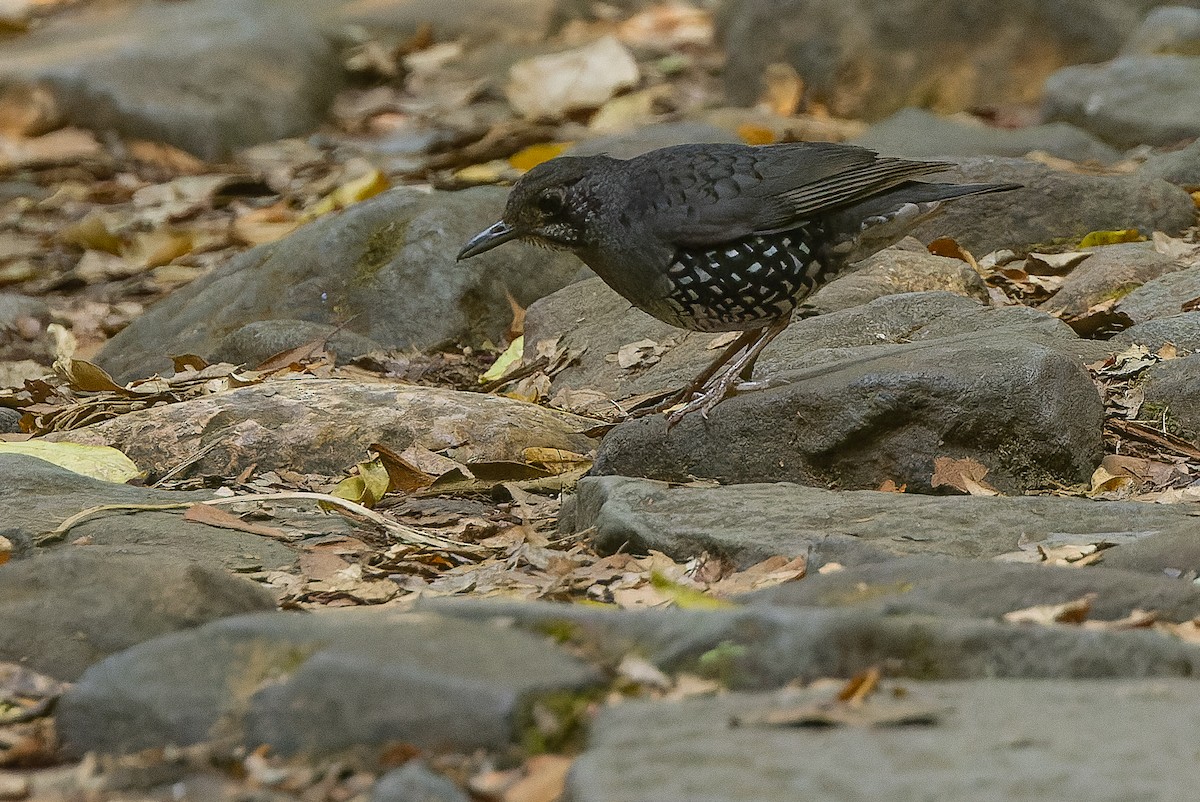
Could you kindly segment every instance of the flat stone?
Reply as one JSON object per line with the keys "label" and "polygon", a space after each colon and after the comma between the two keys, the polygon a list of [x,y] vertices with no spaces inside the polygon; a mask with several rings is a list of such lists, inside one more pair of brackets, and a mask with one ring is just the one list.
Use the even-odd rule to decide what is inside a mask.
{"label": "flat stone", "polygon": [[1072,317],[1081,315],[1094,305],[1113,299],[1120,299],[1147,282],[1166,274],[1186,269],[1189,263],[1182,259],[1173,259],[1155,250],[1149,242],[1137,242],[1083,249],[1092,255],[1071,270],[1061,288],[1049,299],[1038,305],[1039,309],[1061,317]]}
{"label": "flat stone", "polygon": [[1150,281],[1122,298],[1115,309],[1137,323],[1181,314],[1186,303],[1200,297],[1200,262],[1195,262],[1191,267],[1165,275]]}
{"label": "flat stone", "polygon": [[1141,386],[1145,394],[1145,400],[1142,407],[1142,415],[1152,420],[1164,418],[1172,432],[1182,436],[1200,446],[1200,353],[1187,356],[1158,363],[1147,369]]}
{"label": "flat stone", "polygon": [[1194,677],[1200,669],[1200,646],[1160,632],[1138,629],[1097,630],[1065,625],[1026,625],[965,616],[883,615],[867,609],[806,607],[750,606],[718,610],[666,609],[626,610],[551,603],[484,602],[443,598],[422,600],[420,609],[469,620],[514,622],[519,628],[553,633],[590,653],[615,662],[631,650],[666,672],[684,672],[717,678],[732,689],[768,689],[822,677],[846,677],[873,667],[885,666],[889,676],[923,679],[1183,677]]}
{"label": "flat stone", "polygon": [[[998,497],[936,496],[869,491],[833,491],[782,482],[713,487],[680,486],[620,476],[585,477],[578,483],[572,517],[563,516],[570,532],[595,530],[588,538],[601,551],[663,552],[680,561],[705,552],[723,555],[744,567],[773,555],[808,556],[810,573],[829,562],[853,565],[893,560],[906,555],[992,558],[1041,544],[1109,542],[1136,543],[1153,536],[1197,536],[1200,522],[1181,506],[1034,496]],[[1121,545],[1104,553],[1115,554],[1127,546]],[[1157,572],[1171,563],[1145,568]]]}
{"label": "flat stone", "polygon": [[[580,356],[553,379],[553,393],[565,389],[594,389],[615,398],[684,386],[717,356],[711,347],[716,335],[682,332],[635,309],[595,277],[569,286],[530,306],[526,319],[526,359],[534,359],[539,341],[558,338],[559,345]],[[931,340],[970,332],[1003,331],[1037,342],[1087,362],[1102,358],[1108,349],[1102,344],[1079,339],[1070,328],[1057,319],[1027,307],[988,308],[969,298],[944,292],[891,294],[862,305],[795,321],[763,352],[755,376],[763,377],[838,359],[840,349]],[[810,299],[817,306],[849,302],[867,293],[877,280],[870,272],[861,282],[855,272],[830,284]],[[665,348],[657,363],[622,369],[615,359],[622,345],[648,339]]]}
{"label": "flat stone", "polygon": [[1200,105],[1200,58],[1181,55],[1129,55],[1098,65],[1083,64],[1065,67],[1049,77],[1045,85],[1044,118],[1069,122],[1120,148],[1129,148],[1141,144],[1166,145],[1200,136],[1200,116],[1194,112]]}
{"label": "flat stone", "polygon": [[75,681],[91,664],[143,641],[229,616],[275,609],[274,597],[261,585],[210,566],[149,555],[130,555],[115,547],[92,546],[52,551],[0,566],[0,619],[21,624],[0,628],[0,660],[18,663],[56,678]]}
{"label": "flat stone", "polygon": [[1191,191],[1200,190],[1200,138],[1186,147],[1150,156],[1139,171],[1145,175],[1162,179]]}
{"label": "flat stone", "polygon": [[873,149],[886,154],[911,158],[941,158],[947,156],[973,156],[986,155],[1020,157],[1034,151],[1042,151],[1058,157],[1075,161],[1114,162],[1121,156],[1117,151],[1084,131],[1066,123],[1053,123],[1013,129],[966,123],[936,115],[924,109],[905,108],[872,126],[852,143]]}
{"label": "flat stone", "polygon": [[469,237],[501,217],[507,191],[497,187],[483,187],[457,192],[424,192],[410,188],[395,189],[316,221],[277,242],[251,249],[160,302],[107,342],[95,360],[120,381],[170,370],[169,354],[214,353],[226,336],[250,323],[274,319],[302,320],[329,325],[340,325],[389,349],[423,349],[454,342],[498,342],[513,319],[506,291],[523,307],[569,283],[579,271],[579,262],[571,255],[530,247],[500,248],[458,265],[454,257]]}
{"label": "flat stone", "polygon": [[[1076,567],[916,556],[851,567],[841,571],[806,576],[801,580],[741,597],[746,603],[804,607],[865,608],[886,615],[932,615],[952,617],[998,618],[1007,613],[1041,605],[1064,604],[1095,593],[1087,619],[1097,621],[1121,619],[1134,610],[1156,612],[1163,621],[1188,621],[1200,614],[1200,588],[1187,580],[1103,567]],[[1200,525],[1192,524],[1193,537],[1200,532]]]}
{"label": "flat stone", "polygon": [[99,130],[114,130],[127,137],[166,141],[209,160],[227,157],[240,146],[307,133],[318,125],[344,78],[334,43],[308,18],[272,3],[237,0],[201,0],[182,6],[173,3],[109,4],[55,17],[6,45],[0,60],[0,77],[37,82],[51,88],[70,122]]}
{"label": "flat stone", "polygon": [[203,355],[213,362],[225,362],[244,365],[253,368],[277,354],[316,341],[323,341],[325,349],[333,355],[335,364],[342,365],[361,355],[383,349],[379,344],[363,336],[331,326],[300,320],[274,319],[249,323],[224,337],[211,353]]}
{"label": "flat stone", "polygon": [[447,778],[434,772],[420,761],[412,760],[401,767],[387,772],[376,782],[371,794],[371,802],[470,802],[469,797]]}
{"label": "flat stone", "polygon": [[1088,480],[1101,455],[1101,403],[1089,375],[1074,359],[1010,333],[985,332],[903,345],[869,347],[839,354],[840,359],[803,370],[770,375],[772,387],[727,398],[707,416],[689,415],[669,431],[661,414],[628,421],[609,431],[599,448],[593,472],[684,482],[696,476],[731,483],[786,481],[845,489],[876,488],[888,480],[917,492],[929,492],[936,457],[972,458],[989,470],[987,481],[1005,492],[1020,492],[1049,483],[1077,484]]}
{"label": "flat stone", "polygon": [[1194,352],[1200,351],[1200,310],[1171,316],[1151,319],[1133,326],[1115,335],[1110,342],[1123,345],[1140,344],[1153,351],[1158,351],[1163,345],[1170,343],[1183,350]]}
{"label": "flat stone", "polygon": [[967,198],[946,206],[943,212],[913,230],[913,235],[925,242],[939,236],[953,236],[960,244],[978,256],[1004,247],[1023,252],[1061,243],[1074,244],[1091,231],[1136,228],[1148,237],[1156,230],[1175,235],[1195,223],[1195,207],[1189,195],[1180,188],[1152,176],[1139,174],[1112,176],[1088,175],[1059,171],[1031,161],[993,157],[970,157],[956,160],[958,168],[946,172],[947,180],[962,182],[1012,182],[1022,184],[1024,189]]}
{"label": "flat stone", "polygon": [[531,724],[533,704],[550,695],[579,694],[598,682],[600,675],[543,638],[506,628],[380,609],[324,611],[310,614],[270,613],[226,619],[135,646],[92,667],[60,701],[56,724],[69,754],[129,752],[168,744],[189,745],[221,736],[251,748],[266,745],[279,754],[325,755],[356,747],[406,742],[423,749],[504,749],[520,739]]}
{"label": "flat stone", "polygon": [[333,476],[360,461],[371,443],[383,443],[400,452],[413,444],[444,453],[460,461],[520,461],[526,447],[548,447],[583,453],[591,451],[593,441],[580,433],[594,424],[590,420],[500,396],[402,384],[326,379],[304,379],[252,385],[175,404],[159,405],[71,431],[49,435],[47,439],[119,448],[144,470],[161,470],[201,453],[185,474],[235,475],[254,464],[259,471],[285,469]]}
{"label": "flat stone", "polygon": [[891,801],[1056,799],[1065,802],[1122,802],[1135,799],[1187,800],[1194,791],[1194,749],[1178,733],[1192,731],[1200,722],[1194,681],[1028,681],[984,679],[970,682],[885,682],[882,691],[862,703],[864,718],[887,717],[893,688],[902,688],[903,706],[928,711],[933,720],[928,725],[811,727],[730,726],[730,720],[774,711],[814,710],[832,701],[829,689],[809,689],[757,695],[741,694],[667,702],[634,701],[606,708],[593,725],[589,748],[574,762],[566,793],[573,802],[662,802],[685,799],[707,802],[792,802],[799,799],[846,800],[886,799]]}
{"label": "flat stone", "polygon": [[[143,509],[135,514],[106,513],[82,520],[69,531],[67,541],[82,539],[94,546],[119,547],[123,553],[153,557],[165,563],[185,561],[215,566],[235,571],[272,570],[292,565],[296,554],[281,543],[257,535],[183,520],[181,514]],[[113,504],[143,505],[202,501],[211,497],[209,493],[165,491],[99,481],[26,455],[0,455],[0,475],[6,478],[0,485],[0,520],[22,539],[33,539],[56,528],[64,520],[93,506]]]}
{"label": "flat stone", "polygon": [[[959,0],[934,3],[915,0],[884,5],[863,0],[750,0],[721,6],[716,28],[728,54],[723,74],[727,95],[735,104],[751,106],[760,98],[764,68],[777,61],[791,64],[804,79],[806,100],[819,103],[837,117],[879,119],[909,105],[950,112],[1015,102],[1037,102],[1043,80],[1062,64],[1100,61],[1113,57],[1147,10],[1159,4],[1158,0],[1088,0],[1061,6],[1024,0],[996,3],[985,0]],[[1087,32],[1080,34],[1081,19],[1088,20]],[[1014,66],[1016,47],[1022,54]]]}
{"label": "flat stone", "polygon": [[1168,54],[1191,56],[1200,56],[1200,9],[1181,5],[1155,7],[1146,17],[1121,48],[1121,54],[1163,55]]}

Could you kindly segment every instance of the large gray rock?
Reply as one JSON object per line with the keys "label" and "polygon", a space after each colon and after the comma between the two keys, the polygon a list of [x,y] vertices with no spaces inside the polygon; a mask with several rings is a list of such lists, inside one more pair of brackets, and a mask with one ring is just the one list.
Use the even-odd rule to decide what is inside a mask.
{"label": "large gray rock", "polygon": [[1155,55],[1151,56],[1124,56],[1102,65],[1080,65],[1067,67],[1051,75],[1046,81],[1044,115],[1047,120],[1069,122],[1120,148],[1128,148],[1141,144],[1166,145],[1200,136],[1200,116],[1195,112],[1200,106],[1200,58],[1180,55]]}
{"label": "large gray rock", "polygon": [[1151,366],[1145,373],[1142,388],[1145,394],[1142,415],[1151,420],[1165,420],[1172,431],[1200,445],[1200,353],[1177,359],[1164,361]]}
{"label": "large gray rock", "polygon": [[282,754],[327,754],[355,747],[407,742],[417,746],[467,752],[477,748],[502,749],[520,739],[532,725],[533,705],[546,695],[580,693],[599,681],[599,675],[545,639],[514,630],[386,610],[344,610],[305,614],[271,613],[227,619],[139,645],[93,666],[60,702],[56,726],[69,753],[127,752],[170,744],[189,745],[221,736],[250,747],[265,745]]}
{"label": "large gray rock", "polygon": [[35,29],[21,37],[7,37],[0,59],[0,85],[12,81],[36,81],[52,90],[71,123],[101,131],[114,130],[130,137],[163,140],[208,159],[219,159],[244,146],[308,133],[319,125],[345,76],[339,50],[366,34],[386,43],[407,41],[426,25],[437,41],[464,40],[473,48],[491,41],[508,45],[541,40],[558,20],[556,4],[550,0],[473,0],[472,13],[464,14],[456,5],[432,0],[362,4],[353,0],[193,0],[185,5],[160,0],[156,2],[99,4],[42,19]]}
{"label": "large gray rock", "polygon": [[[69,531],[66,540],[84,539],[93,546],[118,547],[122,553],[152,557],[163,563],[192,562],[238,571],[270,570],[292,565],[296,555],[284,544],[248,533],[182,520],[179,513],[141,509],[135,514],[107,513],[83,519]],[[20,540],[31,540],[51,531],[68,518],[90,507],[113,504],[144,505],[196,502],[211,497],[208,493],[164,491],[96,480],[26,455],[0,455],[0,522]]]}
{"label": "large gray rock", "polygon": [[[534,359],[538,342],[558,337],[560,346],[580,355],[554,378],[553,389],[592,389],[616,398],[684,386],[718,353],[709,347],[715,337],[700,333],[684,333],[633,308],[597,278],[570,285],[530,306],[526,319],[526,358]],[[764,351],[755,375],[762,377],[838,359],[842,349],[930,340],[981,331],[1008,332],[1089,361],[1104,357],[1105,345],[1080,340],[1068,326],[1047,314],[1025,307],[986,307],[969,298],[944,292],[916,292],[886,296],[856,307],[795,321]],[[879,286],[880,275],[869,269],[863,278],[852,272],[811,297],[813,305],[850,302]],[[615,358],[622,346],[648,338],[666,348],[657,363],[622,369]]]}
{"label": "large gray rock", "polygon": [[361,355],[381,349],[379,344],[363,336],[331,326],[306,321],[286,319],[273,319],[249,323],[226,336],[217,344],[212,352],[202,355],[212,362],[226,362],[254,368],[279,353],[320,341],[338,365],[344,364]]}
{"label": "large gray rock", "polygon": [[957,160],[959,167],[944,174],[952,180],[978,182],[1013,182],[1022,184],[1024,189],[969,198],[948,205],[941,214],[914,229],[913,235],[924,241],[948,234],[977,256],[1001,248],[1032,250],[1055,243],[1074,243],[1092,231],[1136,228],[1148,236],[1155,231],[1163,231],[1173,235],[1194,224],[1195,207],[1189,195],[1178,187],[1148,175],[1097,176],[1058,171],[1032,161],[980,157]]}
{"label": "large gray rock", "polygon": [[1177,735],[1200,724],[1194,681],[1055,682],[982,680],[964,683],[888,683],[859,710],[866,721],[887,717],[897,698],[902,709],[929,713],[931,722],[904,726],[730,726],[731,718],[748,719],[759,713],[812,710],[835,704],[831,689],[790,690],[782,693],[692,699],[677,703],[640,701],[606,708],[594,724],[589,749],[575,760],[566,792],[572,802],[665,802],[683,799],[709,802],[791,802],[802,798],[843,802],[885,798],[891,802],[951,802],[955,800],[1033,800],[1052,797],[1063,802],[1124,802],[1135,799],[1186,800],[1194,793],[1194,750]]}
{"label": "large gray rock", "polygon": [[716,677],[733,689],[774,689],[798,680],[847,675],[883,665],[890,676],[930,679],[966,679],[992,677],[1064,678],[1193,677],[1200,668],[1200,646],[1157,631],[1121,629],[1098,630],[1066,625],[1026,625],[962,616],[883,614],[867,609],[828,607],[745,606],[723,610],[655,609],[640,611],[548,603],[486,603],[449,599],[423,600],[421,608],[474,621],[514,622],[519,627],[538,632],[554,632],[587,652],[615,662],[631,650],[665,671],[695,673]]}
{"label": "large gray rock", "polygon": [[1173,259],[1155,250],[1149,242],[1135,242],[1086,249],[1093,254],[1071,270],[1061,288],[1049,299],[1038,305],[1039,309],[1058,316],[1068,318],[1081,315],[1094,305],[1108,300],[1121,298],[1147,282],[1167,274],[1188,268],[1188,263],[1181,259]]}
{"label": "large gray rock", "polygon": [[[1137,542],[1155,536],[1195,537],[1200,531],[1200,522],[1179,506],[1033,496],[1005,497],[947,497],[867,491],[833,491],[781,482],[714,487],[690,487],[619,476],[586,477],[578,483],[572,514],[564,516],[563,526],[570,531],[586,533],[601,552],[659,550],[680,561],[704,552],[724,555],[744,567],[773,555],[808,556],[810,573],[829,561],[849,565],[893,560],[906,555],[991,558],[1039,545]],[[1157,573],[1167,566],[1187,570],[1200,564],[1168,562],[1145,569]],[[1119,545],[1104,554],[1114,554],[1126,547]]]}
{"label": "large gray rock", "polygon": [[1181,315],[1184,305],[1200,296],[1200,261],[1195,261],[1192,266],[1180,271],[1175,271],[1150,281],[1122,298],[1115,309],[1137,323]]}
{"label": "large gray rock", "polygon": [[1179,149],[1151,156],[1142,167],[1139,172],[1145,175],[1159,178],[1193,191],[1200,189],[1200,137],[1189,146]]}
{"label": "large gray rock", "polygon": [[852,142],[887,154],[915,158],[931,158],[986,155],[1019,157],[1034,151],[1042,151],[1066,160],[1108,163],[1116,161],[1120,154],[1114,149],[1074,126],[1064,123],[1054,123],[1015,129],[1007,129],[979,124],[970,124],[936,115],[923,109],[907,108],[875,124]]}
{"label": "large gray rock", "polygon": [[403,384],[325,379],[310,379],[252,385],[175,404],[163,404],[67,432],[49,435],[47,439],[119,448],[144,470],[158,471],[193,458],[186,473],[235,475],[254,465],[261,471],[286,469],[334,476],[358,462],[372,443],[382,443],[400,452],[412,445],[446,453],[461,461],[521,461],[524,448],[545,447],[587,453],[593,441],[579,433],[592,426],[592,421],[506,397]]}
{"label": "large gray rock", "polygon": [[99,130],[114,130],[128,137],[166,141],[208,159],[222,158],[244,145],[306,133],[318,125],[343,79],[335,44],[303,15],[293,14],[279,4],[253,0],[202,0],[184,5],[174,3],[110,4],[51,19],[49,24],[6,44],[0,59],[0,78],[36,81],[51,88],[71,122]]}
{"label": "large gray rock", "polygon": [[282,240],[245,252],[214,272],[173,293],[105,344],[96,361],[121,380],[169,369],[168,353],[213,353],[228,334],[254,321],[282,318],[340,325],[391,349],[425,348],[449,342],[498,341],[512,320],[506,290],[523,306],[567,284],[579,270],[579,262],[570,255],[537,249],[502,248],[458,265],[454,256],[471,235],[500,218],[507,191],[492,186],[454,193],[396,189],[308,225]]}
{"label": "large gray rock", "polygon": [[1159,7],[1152,10],[1121,48],[1121,54],[1161,55],[1166,54],[1200,56],[1200,8],[1177,5]]}
{"label": "large gray rock", "polygon": [[1179,349],[1191,352],[1200,351],[1200,310],[1166,317],[1152,319],[1135,325],[1119,333],[1112,338],[1111,342],[1123,345],[1139,344],[1157,352],[1164,344],[1171,343]]}
{"label": "large gray rock", "polygon": [[593,472],[676,481],[702,477],[733,483],[779,481],[853,489],[876,488],[888,479],[917,492],[929,492],[936,457],[971,458],[989,469],[988,481],[1006,492],[1018,492],[1052,483],[1074,484],[1088,480],[1101,455],[1102,405],[1089,375],[1074,359],[1010,333],[987,332],[905,345],[867,347],[807,370],[772,376],[771,388],[735,396],[718,405],[707,418],[691,414],[669,431],[664,416],[650,416],[619,424],[601,442]]}
{"label": "large gray rock", "polygon": [[[1157,0],[1085,0],[1050,4],[1029,0],[996,3],[985,0],[906,0],[885,4],[863,0],[750,0],[723,4],[717,23],[728,57],[724,74],[727,92],[734,101],[749,106],[759,97],[764,67],[775,62],[790,62],[805,80],[806,96],[844,117],[878,119],[906,106],[926,106],[945,112],[1038,99],[1042,80],[1060,65],[1104,60],[1115,55],[1127,34]],[[1021,51],[1020,68],[1014,70],[1014,52]]]}
{"label": "large gray rock", "polygon": [[90,547],[50,552],[0,566],[0,617],[14,624],[0,628],[0,660],[18,663],[60,679],[75,680],[88,667],[107,656],[156,637],[230,616],[274,609],[274,597],[262,586],[214,567],[150,555],[136,556],[111,547]]}
{"label": "large gray rock", "polygon": [[1154,611],[1163,621],[1188,621],[1200,614],[1200,589],[1186,580],[1106,568],[1025,564],[918,556],[849,568],[842,571],[807,576],[803,581],[788,583],[741,598],[748,603],[804,607],[830,607],[868,609],[884,615],[915,614],[953,617],[994,618],[1038,605],[1056,605],[1074,601],[1093,593],[1088,620],[1117,620],[1135,610]]}

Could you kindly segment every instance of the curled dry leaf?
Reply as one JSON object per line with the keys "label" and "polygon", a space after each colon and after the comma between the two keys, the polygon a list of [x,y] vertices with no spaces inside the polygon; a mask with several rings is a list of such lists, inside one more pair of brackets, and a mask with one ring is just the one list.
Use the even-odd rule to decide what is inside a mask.
{"label": "curled dry leaf", "polygon": [[989,469],[971,458],[957,459],[946,457],[935,458],[934,472],[931,479],[931,487],[949,486],[971,495],[982,496],[993,496],[1000,495],[999,491],[983,481]]}
{"label": "curled dry leaf", "polygon": [[1004,614],[1000,617],[1004,622],[1026,624],[1053,624],[1057,623],[1080,624],[1088,619],[1092,603],[1096,597],[1096,593],[1089,593],[1077,599],[1059,604],[1038,605]]}

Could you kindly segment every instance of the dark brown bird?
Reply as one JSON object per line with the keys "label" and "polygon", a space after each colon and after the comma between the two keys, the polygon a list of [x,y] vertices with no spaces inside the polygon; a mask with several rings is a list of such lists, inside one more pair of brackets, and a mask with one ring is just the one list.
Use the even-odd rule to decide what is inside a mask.
{"label": "dark brown bird", "polygon": [[951,199],[1018,188],[1016,184],[950,184],[913,180],[954,166],[948,163],[885,158],[865,148],[829,143],[797,143],[755,147],[723,144],[683,145],[656,150],[626,161],[603,156],[557,158],[532,168],[513,186],[502,219],[472,238],[457,256],[462,261],[513,239],[572,251],[611,287],[638,308],[671,325],[690,330],[745,332],[703,373],[669,403],[688,402],[670,417],[672,424],[696,408],[706,413],[735,389],[739,377],[747,378],[761,350],[788,325],[801,301],[848,265],[894,243]]}

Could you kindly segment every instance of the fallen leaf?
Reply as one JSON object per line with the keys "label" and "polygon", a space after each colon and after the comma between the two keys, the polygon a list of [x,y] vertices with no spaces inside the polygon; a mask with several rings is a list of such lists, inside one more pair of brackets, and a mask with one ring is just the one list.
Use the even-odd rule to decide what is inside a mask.
{"label": "fallen leaf", "polygon": [[778,62],[767,65],[764,71],[762,81],[763,91],[758,100],[757,106],[781,117],[789,117],[795,114],[800,106],[804,91],[804,81],[793,66],[785,62]]}
{"label": "fallen leaf", "polygon": [[581,48],[519,61],[510,68],[505,94],[513,108],[525,118],[557,118],[573,110],[599,107],[618,91],[635,85],[640,80],[640,72],[633,56],[615,37],[606,36]]}
{"label": "fallen leaf", "polygon": [[524,349],[524,339],[522,335],[513,340],[508,347],[487,370],[478,379],[479,383],[487,383],[500,379],[513,368],[519,366]]}
{"label": "fallen leaf", "polygon": [[983,481],[989,469],[971,458],[958,459],[947,457],[936,457],[934,463],[934,472],[931,479],[931,486],[935,488],[943,486],[949,486],[971,495],[980,496],[995,496],[1000,495],[999,491]]}
{"label": "fallen leaf", "polygon": [[527,146],[508,158],[509,165],[518,170],[527,171],[544,162],[559,156],[575,143],[572,142],[547,142]]}
{"label": "fallen leaf", "polygon": [[291,540],[286,533],[277,528],[263,524],[245,520],[215,506],[203,504],[195,504],[187,509],[183,516],[184,520],[200,523],[216,527],[260,535],[283,541]]}
{"label": "fallen leaf", "polygon": [[1079,624],[1086,620],[1097,594],[1090,593],[1078,599],[1058,604],[1037,605],[1027,608],[1006,613],[1001,616],[1002,621],[1011,623],[1048,625],[1058,623]]}
{"label": "fallen leaf", "polygon": [[1084,236],[1078,245],[1083,248],[1144,241],[1147,239],[1136,229],[1126,229],[1124,230],[1103,230],[1093,231]]}
{"label": "fallen leaf", "polygon": [[567,776],[573,762],[572,758],[558,755],[544,754],[531,757],[525,763],[525,776],[506,788],[501,797],[502,802],[554,802],[562,797],[565,787]]}
{"label": "fallen leaf", "polygon": [[23,454],[40,459],[76,473],[107,482],[123,483],[142,475],[135,463],[119,450],[106,446],[84,445],[68,442],[50,442],[42,440],[28,440],[21,442],[0,442],[0,454]]}

